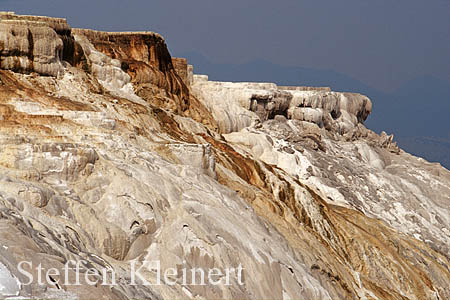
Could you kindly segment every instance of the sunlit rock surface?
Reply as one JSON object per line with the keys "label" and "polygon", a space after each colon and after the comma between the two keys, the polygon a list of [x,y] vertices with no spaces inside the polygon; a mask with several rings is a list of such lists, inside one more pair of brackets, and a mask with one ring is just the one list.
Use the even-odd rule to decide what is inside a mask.
{"label": "sunlit rock surface", "polygon": [[265,121],[279,116],[283,116],[289,119],[308,122],[342,134],[351,131],[357,124],[365,121],[372,109],[372,103],[367,97],[359,94],[333,92],[325,88],[287,87],[280,87],[272,83],[243,83],[208,81],[208,77],[204,75],[194,75],[192,90],[205,104],[210,110],[217,121],[221,132],[228,133],[240,130],[253,124],[257,121]]}
{"label": "sunlit rock surface", "polygon": [[[371,100],[359,94],[333,92],[326,88],[280,87],[270,83],[231,83],[209,82],[205,76],[192,76],[190,67],[178,61],[175,69],[163,38],[153,33],[107,33],[80,29],[72,30],[59,20],[1,14],[0,48],[2,69],[0,75],[0,298],[105,299],[293,299],[449,299],[450,193],[450,172],[437,164],[432,164],[404,152],[396,146],[392,136],[378,135],[365,128],[363,123],[371,111]],[[144,260],[161,262],[161,268],[225,268],[242,266],[244,270],[243,285],[233,276],[229,285],[184,285],[181,276],[172,278],[174,285],[130,285],[130,263],[142,264]],[[87,260],[93,269],[113,269],[119,278],[117,286],[105,286],[23,283],[27,280],[17,267],[23,259],[50,268],[60,268],[69,260]],[[11,30],[32,32],[44,26],[49,47],[63,53],[32,67],[22,60],[31,50],[23,38],[10,42]],[[157,274],[153,269],[142,273],[146,280],[155,284]],[[19,29],[11,27],[11,21],[23,23]],[[13,47],[23,50],[11,55]]]}

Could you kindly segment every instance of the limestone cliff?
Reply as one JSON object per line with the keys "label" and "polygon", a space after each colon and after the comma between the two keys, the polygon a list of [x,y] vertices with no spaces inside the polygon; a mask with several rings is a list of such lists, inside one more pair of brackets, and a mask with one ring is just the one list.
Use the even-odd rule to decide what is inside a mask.
{"label": "limestone cliff", "polygon": [[[363,95],[333,92],[327,88],[282,87],[269,83],[228,83],[208,81],[206,76],[195,76],[185,60],[171,58],[163,38],[152,32],[112,33],[70,28],[64,20],[2,13],[0,19],[0,298],[69,299],[388,299],[450,299],[450,171],[408,154],[396,146],[392,136],[378,135],[363,126],[372,108],[371,101]],[[159,260],[161,269],[244,267],[243,283],[233,277],[228,285],[186,285],[179,274],[158,285],[130,284],[131,264]],[[18,270],[18,262],[26,260],[45,268],[61,268],[68,260],[85,261],[90,268],[113,270],[118,278],[116,285],[66,285],[60,276],[52,276],[52,282],[24,284],[28,279]],[[150,283],[157,283],[156,269],[146,269],[141,274]],[[68,274],[72,280],[77,276],[72,269]]]}

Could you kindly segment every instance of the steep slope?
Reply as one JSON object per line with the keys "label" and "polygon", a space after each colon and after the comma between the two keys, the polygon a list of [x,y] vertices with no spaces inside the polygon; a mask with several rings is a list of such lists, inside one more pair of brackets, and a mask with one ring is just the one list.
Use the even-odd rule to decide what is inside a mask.
{"label": "steep slope", "polygon": [[[363,95],[253,83],[216,83],[197,76],[191,84],[177,74],[190,74],[177,63],[175,68],[162,36],[152,33],[108,33],[64,27],[63,33],[52,25],[66,23],[61,19],[35,18],[4,14],[0,16],[0,222],[0,293],[3,298],[12,297],[74,299],[394,299],[446,299],[450,297],[449,232],[450,173],[440,166],[430,164],[401,151],[386,134],[379,136],[362,126],[371,110],[371,101]],[[45,268],[62,268],[69,260],[86,261],[85,267],[110,271],[102,281],[113,282],[112,273],[117,276],[115,285],[65,284],[62,275],[52,275],[50,282],[29,284],[17,265],[23,260]],[[185,284],[194,280],[193,276],[171,275],[158,285],[158,269],[234,269],[228,285],[223,274],[219,285]],[[147,261],[160,263],[141,270],[142,276],[136,285],[132,284],[133,265],[140,267]],[[42,28],[50,50],[39,47],[40,39],[27,39],[37,27]],[[68,273],[71,283],[76,279],[75,270]],[[52,59],[34,61],[43,55]],[[38,270],[30,270],[36,279]],[[144,279],[154,285],[145,285]]]}

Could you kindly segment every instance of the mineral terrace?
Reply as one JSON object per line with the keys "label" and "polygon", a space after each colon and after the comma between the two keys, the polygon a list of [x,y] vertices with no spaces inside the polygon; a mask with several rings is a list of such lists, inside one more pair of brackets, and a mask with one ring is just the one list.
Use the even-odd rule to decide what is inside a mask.
{"label": "mineral terrace", "polygon": [[[269,83],[209,82],[207,76],[195,75],[185,59],[171,57],[163,37],[151,32],[113,33],[71,28],[64,19],[0,13],[0,299],[295,299],[450,300],[450,172],[442,167],[406,153],[397,147],[392,136],[376,134],[363,125],[372,110],[372,101],[361,94],[334,92],[327,88],[284,87]],[[185,285],[180,274],[172,276],[173,285],[130,285],[131,265],[158,260],[162,269],[243,267],[242,285],[233,276],[229,285]],[[46,268],[61,268],[70,260],[87,261],[90,268],[113,270],[118,277],[116,285],[67,285],[56,275],[52,277],[53,283],[26,283],[28,278],[18,269],[19,262],[28,261]],[[149,269],[140,273],[150,282],[156,281],[157,271]]]}

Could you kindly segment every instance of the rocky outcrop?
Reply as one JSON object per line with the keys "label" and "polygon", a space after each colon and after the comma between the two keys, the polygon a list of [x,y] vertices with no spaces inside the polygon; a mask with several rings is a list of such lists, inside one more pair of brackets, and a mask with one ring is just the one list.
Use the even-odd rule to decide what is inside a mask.
{"label": "rocky outcrop", "polygon": [[63,42],[51,25],[58,27],[63,27],[62,22],[49,24],[46,19],[34,18],[19,18],[14,15],[5,14],[0,16],[0,57],[2,69],[8,69],[16,71],[29,72],[33,71],[45,75],[59,76],[63,71],[62,60],[63,50]]}
{"label": "rocky outcrop", "polygon": [[190,86],[189,73],[187,59],[183,58],[178,58],[172,57],[172,61],[174,68],[176,72],[187,86]]}
{"label": "rocky outcrop", "polygon": [[86,67],[86,62],[81,48],[75,43],[71,33],[71,28],[67,23],[65,19],[33,16],[22,16],[11,13],[0,13],[0,60],[1,68],[25,73],[35,72],[42,75],[59,76],[63,75],[64,70],[63,61],[67,62],[74,66]]}
{"label": "rocky outcrop", "polygon": [[[130,81],[133,85],[137,95],[157,106],[165,108],[177,113],[181,113],[187,111],[190,105],[189,92],[181,77],[177,73],[174,68],[172,63],[172,59],[168,51],[164,40],[160,35],[150,32],[123,32],[119,33],[92,31],[94,30],[74,29],[73,33],[77,39],[83,46],[93,64],[96,64],[93,70],[100,78],[105,79],[108,77],[114,78],[118,77],[118,73],[107,69],[103,72],[98,66],[103,66],[103,59],[96,61],[98,54],[91,55],[92,50],[103,54],[112,61],[116,61],[116,67],[130,76]],[[82,38],[87,39],[88,43],[94,47],[90,49],[82,39]],[[159,90],[164,90],[163,94],[158,93]]]}
{"label": "rocky outcrop", "polygon": [[218,121],[221,132],[228,133],[241,130],[255,122],[263,122],[269,119],[273,119],[277,116],[283,116],[289,119],[312,123],[343,135],[347,133],[366,120],[372,109],[372,104],[369,98],[360,94],[331,92],[328,88],[281,87],[271,83],[246,83],[214,82],[208,81],[207,76],[195,75],[192,87],[194,94],[204,102]]}
{"label": "rocky outcrop", "polygon": [[131,89],[140,97],[156,106],[171,110],[176,113],[187,115],[214,128],[216,123],[208,117],[203,106],[191,95],[183,80],[187,73],[181,78],[173,67],[172,60],[164,40],[160,35],[150,32],[111,33],[80,29],[71,29],[65,19],[29,16],[20,16],[13,13],[1,13],[0,18],[0,64],[2,69],[25,73],[35,72],[41,75],[62,76],[64,72],[64,63],[94,74],[107,90],[116,92],[124,88]]}
{"label": "rocky outcrop", "polygon": [[[62,72],[52,75],[17,69],[0,71],[0,298],[73,299],[317,299],[439,300],[450,298],[450,243],[449,220],[450,171],[408,154],[396,146],[392,136],[375,134],[362,125],[371,109],[371,101],[359,94],[337,93],[322,88],[280,87],[270,83],[209,83],[204,76],[198,76],[189,88],[178,74],[185,64],[174,64],[161,37],[153,33],[106,33],[74,29],[64,34],[47,25],[63,43]],[[50,282],[26,284],[27,278],[18,270],[18,263],[25,260],[44,267],[61,269],[68,260],[86,261],[88,268],[112,270],[117,277],[116,285],[65,284],[61,276],[53,276]],[[232,276],[229,285],[186,285],[180,273],[159,284],[154,266],[141,272],[143,278],[154,285],[130,284],[133,262],[138,269],[146,261],[159,261],[162,272],[170,268],[181,269],[243,268],[243,278]],[[76,275],[72,269],[68,278],[73,282]],[[69,60],[80,56],[79,64]]]}
{"label": "rocky outcrop", "polygon": [[191,95],[187,86],[174,67],[164,39],[158,34],[151,32],[104,32],[81,29],[74,29],[72,32],[76,41],[83,49],[93,73],[109,91],[117,92],[123,89],[127,90],[131,88],[136,95],[156,107],[160,107],[175,113],[191,117],[200,122],[215,129],[215,121],[210,118],[205,108],[196,98]]}

